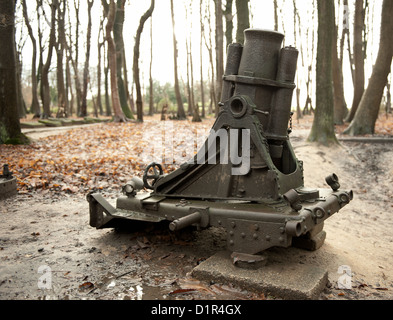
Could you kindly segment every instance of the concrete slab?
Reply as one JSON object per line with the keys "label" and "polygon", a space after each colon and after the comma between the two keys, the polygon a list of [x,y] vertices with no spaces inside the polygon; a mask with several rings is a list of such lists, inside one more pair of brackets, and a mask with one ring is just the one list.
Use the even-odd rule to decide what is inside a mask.
{"label": "concrete slab", "polygon": [[230,257],[231,253],[227,251],[216,254],[203,262],[193,269],[192,276],[200,280],[211,281],[212,280],[226,284],[230,283],[238,286],[244,289],[255,291],[262,292],[266,295],[271,295],[279,298],[291,300],[302,300],[317,299],[319,295],[325,287],[328,281],[328,271],[315,266],[284,261],[279,261],[275,260],[257,270],[243,269],[234,266]]}

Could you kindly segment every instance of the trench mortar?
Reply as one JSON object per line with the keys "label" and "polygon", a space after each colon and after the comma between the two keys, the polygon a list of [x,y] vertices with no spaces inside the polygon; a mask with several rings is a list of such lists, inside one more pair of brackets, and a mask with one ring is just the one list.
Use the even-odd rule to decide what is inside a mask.
{"label": "trench mortar", "polygon": [[161,164],[152,163],[147,166],[142,179],[135,177],[122,188],[123,195],[117,199],[116,208],[111,205],[98,193],[90,193],[87,198],[90,205],[90,225],[98,229],[114,227],[116,221],[131,220],[155,223],[167,221],[172,232],[191,226],[200,228],[221,227],[227,231],[227,247],[236,259],[250,261],[252,256],[274,246],[283,247],[296,246],[310,250],[316,250],[323,244],[326,234],[323,230],[323,222],[352,201],[353,191],[340,190],[339,178],[333,173],[326,177],[326,183],[331,188],[321,189],[304,187],[303,162],[297,159],[289,139],[291,131],[291,108],[298,57],[298,49],[291,47],[282,47],[284,35],[278,32],[256,29],[246,29],[244,46],[239,44],[229,44],[219,114],[204,145],[194,157],[171,173],[164,175]]}

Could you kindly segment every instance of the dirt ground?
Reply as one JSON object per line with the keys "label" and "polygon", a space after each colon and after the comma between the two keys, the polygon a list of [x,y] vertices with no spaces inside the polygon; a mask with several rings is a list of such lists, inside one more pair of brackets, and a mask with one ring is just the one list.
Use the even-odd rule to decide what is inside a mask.
{"label": "dirt ground", "polygon": [[[191,278],[189,273],[200,262],[226,247],[226,237],[223,231],[215,228],[198,232],[191,229],[175,234],[169,232],[166,226],[147,227],[136,231],[130,229],[120,230],[109,229],[97,230],[89,226],[89,208],[84,194],[24,194],[2,201],[0,207],[0,300],[50,300],[65,299],[76,300],[127,299],[131,300],[152,299],[208,299],[278,299],[266,293],[249,292],[228,284],[201,282]],[[288,260],[325,267],[329,274],[329,284],[321,295],[320,299],[356,300],[361,299],[380,300],[393,298],[393,171],[391,163],[393,152],[391,143],[342,142],[339,148],[326,148],[306,143],[308,128],[295,127],[291,139],[297,157],[304,161],[305,187],[326,187],[324,178],[331,173],[336,173],[343,189],[353,189],[354,198],[351,203],[325,222],[326,240],[323,247],[313,253],[294,248],[272,248],[271,252],[287,256]],[[351,272],[351,289],[339,289],[340,266],[347,266]],[[107,198],[113,205],[118,193],[108,193]],[[45,132],[34,136],[38,140],[50,133]]]}

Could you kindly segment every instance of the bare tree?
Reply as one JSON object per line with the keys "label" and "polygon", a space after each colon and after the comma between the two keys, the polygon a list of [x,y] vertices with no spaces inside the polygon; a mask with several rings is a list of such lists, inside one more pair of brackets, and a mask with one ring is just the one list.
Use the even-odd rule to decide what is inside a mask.
{"label": "bare tree", "polygon": [[209,0],[206,6],[205,18],[208,28],[207,32],[208,37],[207,39],[205,31],[203,34],[205,45],[208,51],[210,68],[209,67],[210,77],[209,75],[210,83],[210,101],[208,109],[208,114],[213,114],[213,105],[215,109],[218,103],[216,91],[216,80],[214,66],[213,50],[212,37],[211,13]]}
{"label": "bare tree", "polygon": [[327,0],[323,1],[317,1],[318,13],[318,36],[316,77],[317,81],[316,88],[316,110],[312,128],[308,140],[312,142],[317,142],[326,145],[334,144],[338,143],[334,130],[333,111],[333,106],[334,102],[333,98],[332,75],[332,61],[331,63],[332,51],[333,33],[335,29],[335,14],[333,0]]}
{"label": "bare tree", "polygon": [[37,55],[37,42],[32,29],[29,18],[27,9],[26,0],[22,0],[23,12],[24,19],[32,44],[33,48],[32,55],[32,60],[31,64],[32,68],[31,72],[32,86],[32,98],[31,111],[34,115],[33,117],[35,118],[40,116],[40,107],[38,97],[38,90],[37,69],[36,65]]}
{"label": "bare tree", "polygon": [[[216,45],[216,97],[218,102],[221,99],[222,84],[222,80],[224,73],[224,40],[223,23],[223,19],[222,0],[214,0],[215,4],[216,29],[215,35]],[[219,110],[219,106],[217,102],[215,109],[215,115],[217,118]]]}
{"label": "bare tree", "polygon": [[80,0],[74,0],[75,16],[76,21],[75,26],[76,30],[75,31],[75,42],[73,46],[73,43],[70,38],[70,43],[71,57],[72,55],[72,49],[74,46],[75,50],[75,59],[74,57],[72,61],[74,72],[74,77],[76,93],[76,99],[77,105],[76,112],[78,116],[80,114],[82,97],[82,92],[81,83],[79,75],[79,39],[80,33],[79,35],[80,21]]}
{"label": "bare tree", "polygon": [[273,1],[274,9],[274,30],[277,31],[278,31],[278,5],[277,0],[275,0]]}
{"label": "bare tree", "polygon": [[173,39],[174,61],[174,72],[175,92],[177,104],[177,119],[182,120],[186,119],[186,115],[184,109],[182,98],[180,92],[179,80],[178,75],[178,68],[177,61],[178,53],[176,36],[175,29],[175,24],[174,11],[173,0],[170,0],[171,8],[172,29],[173,31]]}
{"label": "bare tree", "polygon": [[90,57],[91,39],[92,19],[91,15],[92,7],[94,3],[94,0],[87,0],[88,12],[88,21],[86,37],[86,44],[85,61],[83,73],[83,84],[81,101],[80,116],[82,117],[86,117],[87,115],[87,95],[89,79],[89,71]]}
{"label": "bare tree", "polygon": [[114,35],[113,35],[116,48],[117,66],[117,79],[119,92],[119,96],[122,110],[126,117],[130,119],[134,119],[134,116],[128,104],[127,90],[126,79],[126,63],[124,51],[123,29],[125,18],[125,4],[126,0],[117,0],[117,7],[114,25],[113,30]]}
{"label": "bare tree", "polygon": [[190,1],[188,10],[186,6],[186,21],[188,18],[190,13],[191,18],[188,24],[189,26],[188,35],[188,39],[186,39],[187,63],[187,84],[189,99],[189,109],[192,114],[192,122],[201,122],[200,116],[199,114],[198,105],[195,100],[194,87],[194,72],[193,68],[192,47],[192,30],[193,26],[192,21],[192,3]]}
{"label": "bare tree", "polygon": [[364,27],[365,14],[364,5],[364,0],[356,0],[355,5],[354,35],[354,51],[353,55],[354,63],[354,94],[352,106],[350,111],[345,121],[347,122],[351,122],[356,112],[361,99],[364,92],[365,79],[364,68],[364,60],[365,58],[363,37]]}
{"label": "bare tree", "polygon": [[109,5],[105,0],[101,0],[104,8],[104,12],[107,16],[107,23],[105,29],[105,39],[108,45],[108,64],[110,72],[111,95],[113,111],[114,111],[114,122],[126,122],[127,120],[121,108],[118,88],[117,81],[117,67],[116,50],[114,41],[112,35],[113,27],[115,19],[116,11],[116,4],[114,0],[110,0]]}
{"label": "bare tree", "polygon": [[67,117],[68,111],[68,97],[66,94],[66,90],[64,80],[64,69],[63,64],[64,60],[65,40],[66,42],[65,33],[65,15],[66,9],[65,2],[62,2],[62,8],[59,4],[58,11],[58,34],[56,46],[57,62],[57,81],[58,103],[58,107],[57,118]]}
{"label": "bare tree", "polygon": [[333,31],[332,54],[333,79],[334,93],[334,124],[340,125],[344,123],[344,119],[348,112],[347,107],[345,100],[343,82],[342,66],[342,62],[340,59],[338,52],[338,26]]}
{"label": "bare tree", "polygon": [[239,43],[243,44],[244,42],[244,30],[248,29],[250,27],[249,14],[249,0],[236,0],[237,18],[237,27],[236,38],[236,42]]}
{"label": "bare tree", "polygon": [[49,69],[51,65],[52,55],[56,42],[56,13],[58,6],[58,0],[53,0],[51,4],[51,12],[50,31],[50,35],[48,47],[48,52],[46,61],[44,65],[43,64],[41,79],[42,83],[42,87],[43,95],[42,93],[43,103],[43,111],[42,118],[47,118],[51,116],[50,105],[51,101],[50,97],[49,74]]}
{"label": "bare tree", "polygon": [[393,2],[390,0],[384,0],[382,6],[381,30],[380,35],[380,42],[378,54],[368,86],[362,97],[358,108],[353,120],[350,125],[344,133],[351,135],[374,134],[375,128],[375,123],[378,117],[379,111],[384,89],[386,85],[391,68],[393,51],[393,21],[391,18],[393,14]]}
{"label": "bare tree", "polygon": [[151,117],[154,113],[154,98],[153,94],[154,90],[153,85],[152,68],[153,62],[153,19],[151,16],[150,21],[150,56],[149,75],[149,114]]}
{"label": "bare tree", "polygon": [[155,0],[151,0],[151,4],[148,10],[144,14],[141,18],[137,31],[135,39],[134,52],[134,57],[133,72],[137,96],[136,100],[137,112],[137,120],[143,122],[143,104],[139,74],[139,59],[140,53],[139,51],[141,35],[144,27],[144,25],[148,18],[152,15],[154,8]]}
{"label": "bare tree", "polygon": [[102,46],[103,48],[105,42],[101,41],[101,34],[103,31],[103,19],[101,19],[99,28],[97,44],[98,59],[97,70],[97,104],[99,111],[100,115],[103,115],[103,111],[101,95],[102,95],[101,90],[102,67]]}
{"label": "bare tree", "polygon": [[0,87],[0,144],[17,144],[26,143],[28,140],[21,132],[18,109],[18,86],[16,65],[15,36],[15,0],[10,0],[8,1],[0,1],[0,42],[2,45],[0,52],[0,83],[2,84]]}
{"label": "bare tree", "polygon": [[226,3],[224,13],[223,11],[224,15],[226,24],[225,25],[225,34],[226,42],[228,45],[232,43],[233,41],[233,34],[232,36],[233,30],[233,16],[234,18],[232,11],[233,4],[233,0],[227,0]]}
{"label": "bare tree", "polygon": [[202,113],[202,118],[206,117],[205,116],[205,108],[204,85],[203,66],[203,39],[204,29],[203,18],[203,14],[202,10],[203,0],[200,0],[200,87],[201,93]]}

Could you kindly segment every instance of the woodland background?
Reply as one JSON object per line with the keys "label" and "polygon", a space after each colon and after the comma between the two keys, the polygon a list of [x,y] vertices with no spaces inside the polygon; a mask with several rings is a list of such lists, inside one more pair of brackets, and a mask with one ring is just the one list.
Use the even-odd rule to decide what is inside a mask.
{"label": "woodland background", "polygon": [[[341,1],[318,1],[274,0],[263,3],[253,0],[217,0],[213,1],[167,0],[163,1],[89,0],[41,0],[2,1],[0,6],[2,51],[0,65],[4,93],[0,103],[1,143],[19,142],[20,119],[84,118],[88,116],[107,117],[117,122],[132,120],[143,121],[144,117],[166,111],[175,119],[191,118],[195,122],[218,114],[227,45],[234,42],[244,43],[243,31],[250,27],[262,27],[283,32],[286,36],[285,44],[297,47],[300,53],[293,106],[297,119],[306,114],[314,114],[315,129],[311,130],[309,139],[328,144],[335,141],[335,125],[350,124],[345,133],[352,135],[374,134],[376,121],[381,113],[391,114],[391,73],[393,23],[389,17],[392,12],[392,1],[345,0]],[[161,30],[171,37],[162,44],[153,35]],[[172,72],[165,71],[170,65]]]}

